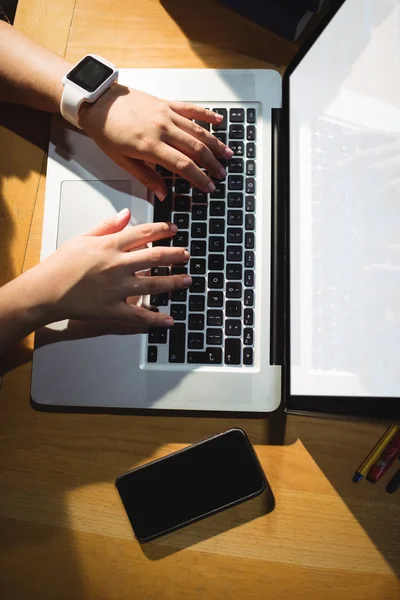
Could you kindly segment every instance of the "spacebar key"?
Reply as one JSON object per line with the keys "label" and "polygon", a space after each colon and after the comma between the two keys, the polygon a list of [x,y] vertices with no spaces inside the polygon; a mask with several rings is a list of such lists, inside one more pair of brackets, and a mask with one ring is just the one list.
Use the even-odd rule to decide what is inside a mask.
{"label": "spacebar key", "polygon": [[175,323],[170,330],[169,337],[169,363],[183,363],[185,360],[185,348],[186,326],[184,323]]}
{"label": "spacebar key", "polygon": [[222,348],[209,347],[203,352],[188,352],[188,357],[187,362],[191,364],[206,364],[211,365],[222,364]]}

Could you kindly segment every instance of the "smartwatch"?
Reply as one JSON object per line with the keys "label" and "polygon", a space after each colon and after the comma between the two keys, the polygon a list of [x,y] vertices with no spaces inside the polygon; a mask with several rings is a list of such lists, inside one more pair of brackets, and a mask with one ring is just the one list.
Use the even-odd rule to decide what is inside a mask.
{"label": "smartwatch", "polygon": [[111,63],[100,56],[89,54],[80,61],[63,77],[62,82],[64,87],[60,107],[61,115],[68,121],[77,127],[81,128],[78,121],[79,110],[83,102],[93,103],[108,89],[118,80],[118,69]]}

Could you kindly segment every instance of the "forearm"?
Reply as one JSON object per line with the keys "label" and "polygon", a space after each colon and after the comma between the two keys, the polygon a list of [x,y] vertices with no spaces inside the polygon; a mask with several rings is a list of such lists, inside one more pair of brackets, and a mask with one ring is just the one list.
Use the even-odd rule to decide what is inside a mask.
{"label": "forearm", "polygon": [[63,76],[72,66],[69,62],[37,44],[9,25],[0,20],[0,102],[6,102],[24,104],[40,110],[51,112],[58,112],[63,88],[61,81]]}

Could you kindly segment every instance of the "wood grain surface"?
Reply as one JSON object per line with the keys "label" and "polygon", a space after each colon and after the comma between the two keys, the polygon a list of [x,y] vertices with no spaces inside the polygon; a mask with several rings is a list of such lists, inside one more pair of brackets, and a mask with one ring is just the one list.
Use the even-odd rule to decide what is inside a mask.
{"label": "wood grain surface", "polygon": [[[400,495],[386,495],[383,484],[352,484],[351,475],[385,428],[383,424],[289,416],[276,412],[267,419],[162,417],[50,414],[35,412],[29,405],[31,339],[9,354],[9,369],[0,387],[0,600],[123,600],[262,599],[387,600],[400,598],[400,524],[399,511]],[[122,67],[274,67],[282,72],[297,47],[233,13],[214,0],[198,2],[177,0],[20,0],[15,26],[51,49],[75,62],[88,51],[100,53]],[[141,547],[134,539],[113,483],[119,473],[235,425],[243,427],[250,436],[269,481],[270,491],[262,497]],[[48,117],[19,107],[6,112],[1,106],[0,155],[0,279],[2,283],[35,264],[39,258],[44,195],[45,149],[48,137]]]}

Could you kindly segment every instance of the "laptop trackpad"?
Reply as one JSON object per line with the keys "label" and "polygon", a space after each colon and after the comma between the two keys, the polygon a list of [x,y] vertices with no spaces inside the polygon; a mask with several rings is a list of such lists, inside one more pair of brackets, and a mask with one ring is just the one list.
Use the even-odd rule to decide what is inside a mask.
{"label": "laptop trackpad", "polygon": [[137,182],[130,180],[110,180],[106,181],[94,180],[83,181],[79,180],[62,181],[59,215],[57,242],[58,247],[72,237],[78,235],[95,226],[104,219],[111,217],[126,207],[132,211],[131,224],[143,223],[149,220],[149,204],[147,200],[147,189]]}

